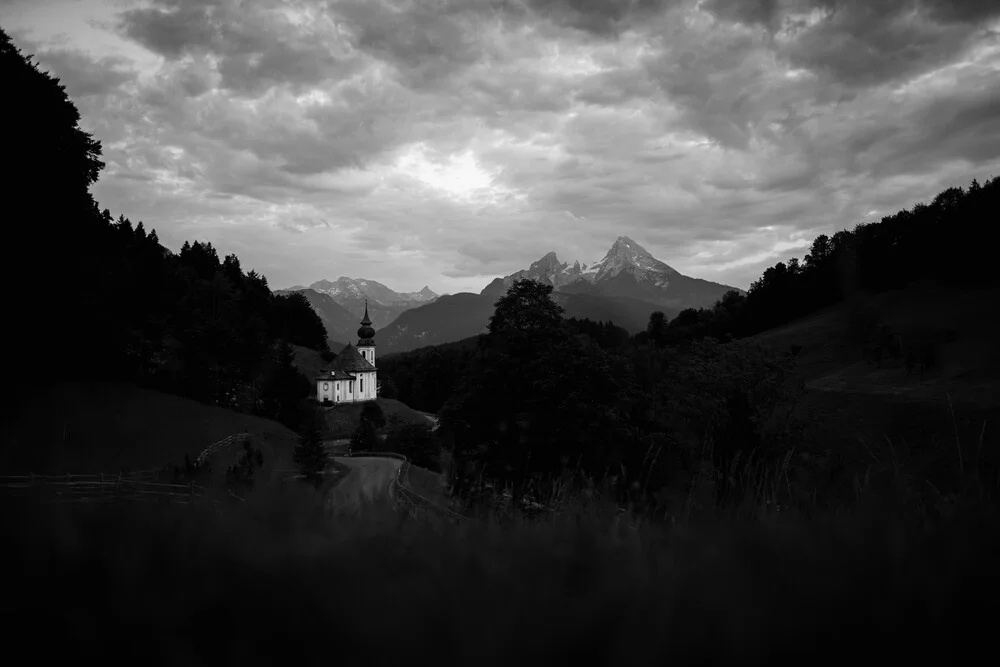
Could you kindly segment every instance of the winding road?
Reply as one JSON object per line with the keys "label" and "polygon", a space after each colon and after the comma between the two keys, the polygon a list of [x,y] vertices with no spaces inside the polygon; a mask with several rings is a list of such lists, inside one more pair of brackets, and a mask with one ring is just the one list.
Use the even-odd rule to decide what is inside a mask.
{"label": "winding road", "polygon": [[338,510],[358,510],[363,503],[370,502],[382,496],[388,496],[391,484],[402,464],[401,460],[393,458],[372,456],[373,457],[335,457],[335,461],[350,468],[350,472],[338,481],[328,494],[325,502],[328,508]]}

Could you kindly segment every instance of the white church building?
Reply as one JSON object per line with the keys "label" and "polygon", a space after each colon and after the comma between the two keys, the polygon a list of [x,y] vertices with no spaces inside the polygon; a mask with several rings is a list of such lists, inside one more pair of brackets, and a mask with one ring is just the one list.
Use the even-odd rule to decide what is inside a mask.
{"label": "white church building", "polygon": [[359,338],[357,346],[348,344],[329,365],[316,378],[316,395],[318,402],[329,401],[335,404],[349,403],[373,400],[377,398],[377,370],[375,364],[375,347],[374,338],[375,332],[368,314],[366,302],[365,314],[357,333]]}

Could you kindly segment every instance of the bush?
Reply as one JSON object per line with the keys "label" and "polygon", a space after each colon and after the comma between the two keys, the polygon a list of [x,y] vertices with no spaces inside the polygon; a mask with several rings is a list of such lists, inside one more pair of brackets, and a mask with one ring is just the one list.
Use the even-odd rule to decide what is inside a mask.
{"label": "bush", "polygon": [[232,490],[238,493],[244,493],[254,488],[255,474],[263,465],[263,455],[260,449],[253,448],[251,442],[247,440],[244,444],[244,451],[236,463],[228,468],[226,472],[226,484]]}
{"label": "bush", "polygon": [[388,433],[384,446],[386,451],[398,453],[407,456],[413,464],[437,472],[441,472],[441,448],[430,426],[411,424],[400,424]]}
{"label": "bush", "polygon": [[350,443],[351,452],[362,452],[375,451],[379,445],[379,440],[374,425],[366,419],[362,419],[359,425],[352,435]]}
{"label": "bush", "polygon": [[379,404],[374,401],[365,402],[361,411],[361,419],[369,421],[376,429],[381,428],[386,425],[386,418]]}

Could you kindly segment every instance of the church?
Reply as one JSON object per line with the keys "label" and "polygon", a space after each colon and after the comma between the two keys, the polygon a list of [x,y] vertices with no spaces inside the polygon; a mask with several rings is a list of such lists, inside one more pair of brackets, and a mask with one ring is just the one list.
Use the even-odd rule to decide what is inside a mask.
{"label": "church", "polygon": [[329,401],[335,404],[359,402],[377,399],[377,370],[375,366],[375,346],[374,339],[375,331],[369,316],[366,303],[364,317],[357,332],[359,339],[356,347],[349,343],[320,375],[316,377],[316,397],[319,402]]}

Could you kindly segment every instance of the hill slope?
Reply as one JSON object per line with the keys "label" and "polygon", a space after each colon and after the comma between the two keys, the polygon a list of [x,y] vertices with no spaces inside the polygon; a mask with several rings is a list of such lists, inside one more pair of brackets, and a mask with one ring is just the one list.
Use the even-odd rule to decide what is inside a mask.
{"label": "hill slope", "polygon": [[436,301],[404,312],[388,327],[377,332],[376,341],[381,353],[402,352],[426,346],[457,341],[483,332],[494,310],[495,297],[480,294],[461,293],[439,297]]}
{"label": "hill slope", "polygon": [[28,402],[4,421],[3,444],[0,454],[0,469],[4,474],[45,473],[110,473],[122,469],[141,470],[183,463],[185,453],[193,458],[207,446],[233,433],[249,432],[255,444],[265,450],[265,459],[275,458],[277,467],[291,467],[291,453],[296,441],[296,435],[283,425],[266,419],[207,405],[185,398],[124,384],[88,384],[63,382],[51,386],[47,392]]}
{"label": "hill slope", "polygon": [[[782,347],[801,345],[802,349],[797,358],[800,375],[808,386],[820,389],[838,389],[923,398],[941,398],[947,390],[954,400],[995,403],[996,393],[983,392],[987,386],[1000,383],[1000,349],[995,343],[994,322],[1000,320],[1000,289],[962,290],[939,288],[913,288],[857,297],[853,302],[839,304],[807,317],[756,335],[752,339],[768,345]],[[924,371],[907,372],[903,358],[887,355],[879,368],[863,360],[864,330],[874,322],[883,322],[904,346],[938,340],[935,366]]]}
{"label": "hill slope", "polygon": [[[861,476],[876,462],[901,462],[915,479],[925,479],[941,490],[969,470],[985,466],[997,472],[1000,431],[993,426],[1000,421],[1000,356],[991,322],[1000,320],[1000,292],[994,290],[905,289],[861,298],[852,303],[844,303],[751,338],[757,342],[778,348],[801,347],[796,358],[796,373],[804,388],[791,416],[802,424],[802,443],[808,443],[808,455],[828,469],[846,469]],[[905,344],[939,340],[936,362],[930,369],[906,371],[904,360],[894,355],[884,358],[880,367],[863,359],[865,321],[880,320]]]}

